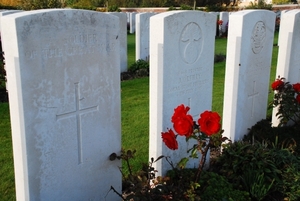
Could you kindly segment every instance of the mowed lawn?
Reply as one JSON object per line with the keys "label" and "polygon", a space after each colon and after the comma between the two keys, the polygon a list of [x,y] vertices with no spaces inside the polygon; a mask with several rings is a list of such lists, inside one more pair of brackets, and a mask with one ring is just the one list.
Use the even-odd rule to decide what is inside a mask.
{"label": "mowed lawn", "polygon": [[[126,149],[133,149],[137,150],[136,159],[134,159],[131,165],[134,171],[138,171],[143,163],[148,163],[148,148],[149,112],[149,77],[125,81],[121,82],[122,117],[122,146]],[[0,103],[0,201],[15,200],[14,173],[13,167],[12,146],[8,103]],[[213,110],[222,114],[224,88],[225,66],[225,61],[214,64],[214,71],[213,102]],[[135,60],[135,35],[130,34],[128,37],[128,65],[132,64]],[[218,54],[225,54],[226,52],[227,38],[217,38],[215,45],[215,52]],[[273,49],[272,70],[271,69],[270,83],[275,77],[275,69],[277,58],[278,46],[274,45]],[[278,33],[275,36],[274,44],[277,44]],[[270,98],[273,96],[270,92]]]}

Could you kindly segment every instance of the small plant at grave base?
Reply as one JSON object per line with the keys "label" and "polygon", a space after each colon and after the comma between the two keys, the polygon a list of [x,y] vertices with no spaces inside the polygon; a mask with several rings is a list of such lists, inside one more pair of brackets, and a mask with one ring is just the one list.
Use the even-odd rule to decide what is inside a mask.
{"label": "small plant at grave base", "polygon": [[229,139],[222,136],[223,130],[221,130],[221,126],[220,122],[221,118],[217,112],[208,111],[204,111],[200,116],[197,122],[198,124],[194,121],[192,116],[187,113],[191,108],[182,104],[174,109],[174,113],[171,119],[174,130],[178,133],[177,136],[171,128],[166,132],[162,132],[162,137],[163,141],[168,148],[172,150],[178,149],[178,143],[176,139],[178,136],[182,136],[186,138],[186,141],[192,139],[196,140],[197,144],[194,144],[192,148],[187,151],[190,153],[189,157],[182,158],[178,164],[178,167],[183,168],[185,167],[190,157],[191,158],[198,158],[198,151],[201,155],[198,168],[194,180],[196,184],[198,182],[206,160],[208,150],[212,147],[220,147],[222,143]]}
{"label": "small plant at grave base", "polygon": [[276,114],[276,116],[280,119],[280,123],[279,126],[284,125],[285,125],[290,121],[300,125],[300,83],[292,84],[288,82],[285,82],[285,78],[280,78],[280,76],[278,76],[278,78],[273,82],[271,86],[273,91],[275,92],[273,101],[270,103],[270,107],[276,107],[278,110]]}
{"label": "small plant at grave base", "polygon": [[[186,164],[189,159],[188,157],[183,158],[178,164],[179,169],[175,168],[172,162],[169,161],[169,157],[161,156],[154,160],[152,157],[150,162],[143,166],[142,170],[136,173],[133,173],[129,161],[134,157],[135,151],[129,151],[122,150],[120,155],[113,153],[110,156],[110,160],[121,159],[127,164],[129,174],[125,175],[122,169],[120,169],[123,175],[123,190],[122,194],[118,192],[111,186],[111,190],[118,194],[123,200],[153,200],[157,201],[164,200],[200,200],[200,176],[203,169],[208,151],[210,147],[220,147],[222,142],[223,142],[228,138],[222,137],[221,123],[220,122],[221,118],[217,112],[206,111],[201,114],[197,124],[193,120],[192,116],[188,114],[190,108],[180,104],[174,111],[174,113],[171,119],[174,129],[178,133],[177,135],[185,137],[187,141],[191,139],[196,139],[197,143],[189,150],[189,158],[198,158],[198,152],[200,152],[201,156],[198,169],[185,169]],[[168,132],[161,132],[162,139],[166,146],[172,150],[178,149],[178,144],[175,133],[172,129],[168,129]],[[153,168],[152,164],[161,159],[166,159],[173,169],[168,172],[166,177],[156,176],[157,171]]]}
{"label": "small plant at grave base", "polygon": [[[155,160],[152,157],[149,164],[144,164],[139,172],[135,173],[131,170],[130,160],[134,158],[135,151],[122,149],[119,157],[116,153],[112,153],[109,158],[111,160],[122,159],[126,163],[129,173],[128,175],[125,175],[122,169],[120,168],[123,178],[122,185],[122,193],[116,191],[112,185],[111,190],[121,197],[123,201],[124,200],[144,200],[163,201],[171,199],[174,200],[185,200],[186,194],[193,194],[194,185],[188,183],[189,186],[184,189],[181,189],[173,185],[172,181],[170,181],[170,177],[163,177],[155,175],[157,171],[152,167],[152,164],[165,157],[162,156]],[[178,197],[171,198],[174,192],[178,192]]]}

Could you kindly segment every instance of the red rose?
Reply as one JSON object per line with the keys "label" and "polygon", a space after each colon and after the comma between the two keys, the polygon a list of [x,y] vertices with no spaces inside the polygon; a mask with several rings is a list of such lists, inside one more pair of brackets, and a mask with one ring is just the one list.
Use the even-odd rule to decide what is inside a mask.
{"label": "red rose", "polygon": [[217,133],[220,130],[221,126],[220,122],[221,118],[217,112],[205,111],[200,116],[198,123],[200,127],[200,131],[204,133],[209,136],[210,136]]}
{"label": "red rose", "polygon": [[273,90],[278,90],[282,85],[283,87],[284,82],[282,80],[278,79],[274,81],[271,86]]}
{"label": "red rose", "polygon": [[169,129],[169,131],[167,132],[162,132],[161,134],[163,141],[168,148],[172,150],[174,150],[178,149],[178,143],[176,139],[176,137],[173,131],[174,130]]}
{"label": "red rose", "polygon": [[295,83],[297,84],[293,84],[293,88],[295,91],[295,92],[299,93],[300,91],[300,83]]}
{"label": "red rose", "polygon": [[173,124],[173,126],[176,132],[180,135],[188,137],[193,133],[193,119],[191,115],[187,114],[190,108],[188,106],[186,107],[182,104],[176,108],[174,109],[174,113],[171,120]]}
{"label": "red rose", "polygon": [[296,101],[300,104],[300,95],[299,93],[296,97]]}

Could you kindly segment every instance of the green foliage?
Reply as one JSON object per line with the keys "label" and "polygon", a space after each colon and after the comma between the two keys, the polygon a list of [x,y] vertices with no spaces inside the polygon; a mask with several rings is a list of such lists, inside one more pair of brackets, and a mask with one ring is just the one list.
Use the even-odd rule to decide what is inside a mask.
{"label": "green foliage", "polygon": [[192,10],[194,9],[190,6],[185,4],[183,4],[180,6],[180,10]]}
{"label": "green foliage", "polygon": [[225,177],[217,174],[213,172],[210,172],[204,171],[199,182],[201,187],[201,190],[200,194],[201,196],[201,200],[218,201],[225,200],[232,201],[241,200],[245,201],[250,200],[250,196],[248,192],[239,190],[237,189],[230,183],[228,181]]}
{"label": "green foliage", "polygon": [[224,7],[220,4],[209,4],[204,7],[206,7],[206,11],[208,12],[219,11],[223,11],[224,9]]}
{"label": "green foliage", "polygon": [[293,201],[300,200],[300,170],[299,165],[297,168],[296,165],[292,165],[286,167],[282,175],[282,184],[281,189],[285,194],[288,199],[288,200]]}
{"label": "green foliage", "polygon": [[260,173],[260,171],[254,170],[247,170],[249,171],[245,172],[243,176],[241,176],[241,178],[244,184],[246,190],[251,193],[252,198],[254,198],[259,201],[261,201],[267,195],[271,188],[274,182],[274,178],[271,182],[268,182],[264,176],[264,173]]}
{"label": "green foliage", "polygon": [[0,158],[0,165],[1,163],[0,172],[0,200],[2,201],[16,200],[15,187],[14,178],[13,157],[12,152],[13,154],[12,146],[10,120],[9,109],[9,105],[6,101],[6,103],[0,103]]}
{"label": "green foliage", "polygon": [[8,98],[8,95],[6,89],[6,72],[4,68],[5,63],[4,58],[4,54],[2,50],[2,45],[0,40],[0,102],[7,102]]}
{"label": "green foliage", "polygon": [[177,10],[176,7],[170,6],[168,10],[169,11]]}
{"label": "green foliage", "polygon": [[94,10],[94,12],[97,8],[96,7],[91,0],[80,0],[74,4],[69,7],[71,7],[75,9],[81,9],[90,10]]}
{"label": "green foliage", "polygon": [[272,10],[272,4],[268,4],[264,1],[266,0],[259,0],[258,3],[256,3],[250,2],[250,5],[245,8],[247,9],[261,9]]}
{"label": "green foliage", "polygon": [[143,75],[143,74],[148,75],[149,75],[149,62],[141,59],[138,60],[130,66],[128,70],[129,72],[133,72]]}
{"label": "green foliage", "polygon": [[121,12],[121,10],[118,6],[114,5],[108,7],[108,12]]}
{"label": "green foliage", "polygon": [[110,160],[122,159],[126,164],[126,166],[129,170],[129,174],[125,175],[122,169],[121,170],[123,176],[122,191],[122,195],[120,192],[116,192],[114,188],[111,187],[113,191],[119,195],[123,200],[144,200],[163,201],[169,197],[174,199],[171,200],[177,201],[184,200],[187,198],[190,200],[199,200],[199,194],[196,193],[198,188],[200,187],[198,183],[190,182],[190,175],[194,172],[189,172],[183,176],[180,171],[181,179],[178,179],[178,171],[174,174],[172,179],[169,177],[156,177],[156,170],[152,166],[156,161],[164,159],[166,157],[162,156],[154,160],[152,157],[151,160],[148,164],[144,164],[141,170],[137,172],[131,171],[131,166],[130,162],[134,157],[136,151],[126,150],[122,149],[121,154],[119,155],[113,153],[109,156]]}
{"label": "green foliage", "polygon": [[287,126],[273,127],[270,121],[266,119],[265,119],[258,122],[253,126],[251,128],[248,134],[244,136],[244,141],[247,141],[253,143],[258,142],[262,143],[267,142],[266,144],[269,148],[276,147],[280,149],[287,149],[298,154],[300,154],[300,146],[296,144],[298,143],[296,142],[300,142],[300,125]]}
{"label": "green foliage", "polygon": [[[105,6],[105,0],[67,0],[66,2],[69,7],[77,9],[93,10],[97,10],[97,7],[101,7]],[[103,12],[107,11],[106,10],[106,8],[102,9],[99,9]],[[116,9],[115,7],[114,9]],[[113,12],[112,10],[111,12]]]}
{"label": "green foliage", "polygon": [[39,9],[56,8],[62,8],[63,6],[63,5],[60,0],[21,0],[20,8],[24,10],[34,10]]}
{"label": "green foliage", "polygon": [[[226,176],[232,184],[233,183],[237,187],[248,191],[253,199],[260,200],[267,199],[271,192],[276,192],[282,196],[298,197],[299,196],[298,192],[299,188],[292,179],[293,178],[299,178],[298,171],[300,167],[300,159],[287,149],[283,149],[272,146],[268,146],[267,142],[261,143],[257,143],[251,144],[247,142],[238,141],[230,145],[224,149],[222,155],[217,159],[217,164],[214,168],[222,175]],[[289,196],[286,190],[288,188],[291,192]],[[291,169],[287,170],[287,167],[292,167]]]}
{"label": "green foliage", "polygon": [[0,5],[0,9],[9,10],[15,10],[20,9],[20,6],[10,6],[4,5]]}
{"label": "green foliage", "polygon": [[226,55],[221,53],[217,54],[215,54],[214,60],[214,64],[215,63],[226,61]]}

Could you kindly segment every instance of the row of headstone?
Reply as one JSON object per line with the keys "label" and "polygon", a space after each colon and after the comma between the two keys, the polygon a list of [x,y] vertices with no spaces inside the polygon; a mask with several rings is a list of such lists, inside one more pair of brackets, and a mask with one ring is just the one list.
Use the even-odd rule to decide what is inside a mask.
{"label": "row of headstone", "polygon": [[120,39],[120,67],[121,73],[123,72],[127,72],[127,59],[128,61],[127,54],[127,17],[126,13],[116,12],[110,12],[108,13],[116,16],[119,17],[120,29],[120,33],[118,36]]}
{"label": "row of headstone", "polygon": [[138,13],[135,12],[133,12],[129,14],[130,29],[129,32],[130,33],[132,34],[135,33],[136,29],[136,14]]}
{"label": "row of headstone", "polygon": [[136,33],[135,38],[136,56],[136,60],[143,59],[141,60],[149,61],[149,47],[150,29],[149,31],[150,23],[150,17],[156,14],[154,13],[139,13],[137,14],[136,15]]}
{"label": "row of headstone", "polygon": [[[116,191],[121,192],[121,174],[119,170],[120,161],[109,161],[110,153],[119,153],[121,149],[120,90],[121,24],[119,18],[113,15],[90,11],[66,9],[53,9],[15,13],[1,18],[3,47],[5,54],[11,118],[17,200],[121,200],[111,189],[111,185]],[[211,110],[216,23],[217,15],[197,11],[174,11],[154,15],[150,19],[150,106],[149,157],[169,156],[174,165],[183,157],[187,157],[187,151],[194,143],[178,137],[179,149],[175,151],[168,150],[161,140],[161,132],[172,127],[171,118],[174,108],[181,104],[188,105],[191,109],[190,113],[196,120],[204,110]],[[223,116],[224,135],[235,141],[240,139],[247,133],[247,129],[266,116],[267,101],[274,32],[275,15],[272,11],[249,10],[237,12],[229,16],[230,21],[228,35]],[[285,46],[281,41],[278,62],[285,51],[290,51],[293,56],[288,55],[293,64],[297,63],[299,45],[299,10],[286,14],[282,21],[288,39]],[[171,168],[165,160],[160,160],[154,164],[159,174],[164,174]],[[191,160],[187,167],[197,167],[199,160]],[[292,77],[294,71],[300,73],[299,68],[284,70]]]}
{"label": "row of headstone", "polygon": [[[216,15],[197,11],[183,12],[178,11],[161,14],[151,17],[150,22],[150,127],[149,157],[169,156],[175,164],[182,158],[187,156],[187,151],[194,143],[189,144],[183,139],[177,139],[179,143],[179,149],[175,151],[170,150],[162,143],[160,133],[172,127],[170,119],[174,108],[181,104],[189,105],[194,119],[199,118],[199,114],[206,110],[211,110],[212,98],[213,59],[214,54],[215,28]],[[238,11],[229,17],[230,22],[228,38],[223,117],[223,135],[234,141],[241,139],[243,135],[247,133],[247,129],[266,116],[271,60],[274,32],[275,14],[270,11],[257,11]],[[171,168],[165,160],[160,160],[154,166],[162,175]],[[191,160],[187,167],[196,168],[199,160]]]}
{"label": "row of headstone", "polygon": [[[149,31],[150,17],[151,17],[156,14],[152,12],[147,12],[149,13],[136,13],[135,16],[135,26],[136,54],[136,60],[142,59],[143,60],[149,61]],[[229,12],[209,12],[212,14],[216,15],[217,18],[219,15],[219,19],[223,21],[223,23],[220,27],[220,35],[224,34],[227,31],[229,19]],[[130,22],[134,23],[130,17]],[[129,27],[134,27],[131,23]],[[131,30],[130,33],[134,33]]]}
{"label": "row of headstone", "polygon": [[229,21],[229,12],[220,12],[220,14],[219,19],[222,20],[223,24],[222,22],[220,33],[221,31],[221,34],[223,34],[227,32]]}

